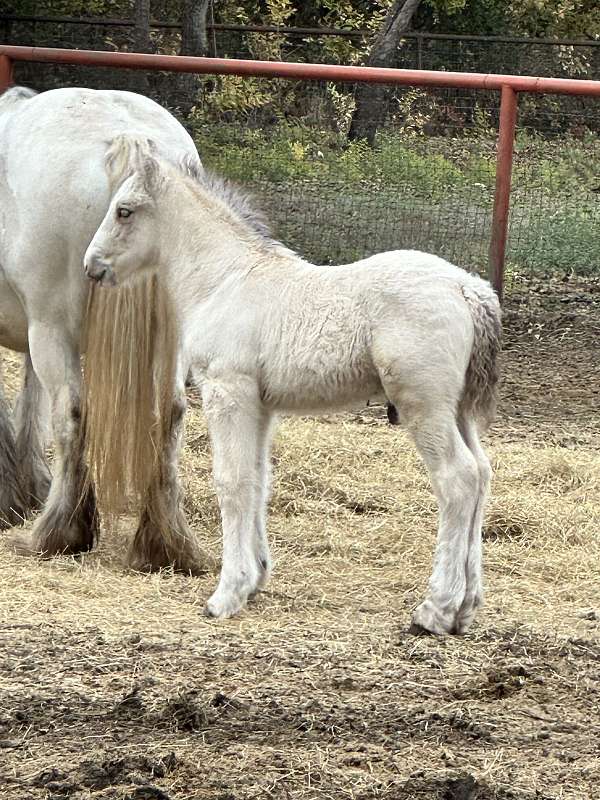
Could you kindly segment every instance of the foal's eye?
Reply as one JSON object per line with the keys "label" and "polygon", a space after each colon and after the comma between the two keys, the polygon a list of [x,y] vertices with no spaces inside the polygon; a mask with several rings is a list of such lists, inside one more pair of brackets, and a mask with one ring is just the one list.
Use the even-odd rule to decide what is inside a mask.
{"label": "foal's eye", "polygon": [[122,218],[122,219],[130,217],[133,212],[130,209],[122,207],[117,209],[117,214],[118,218]]}

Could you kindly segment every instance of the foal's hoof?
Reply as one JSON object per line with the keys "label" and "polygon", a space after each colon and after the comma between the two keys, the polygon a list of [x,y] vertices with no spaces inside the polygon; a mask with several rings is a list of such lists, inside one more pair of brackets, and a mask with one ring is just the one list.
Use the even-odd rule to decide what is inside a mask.
{"label": "foal's hoof", "polygon": [[204,607],[202,611],[202,615],[207,618],[215,619],[217,616],[214,610],[212,609],[208,603],[204,606]]}
{"label": "foal's hoof", "polygon": [[243,609],[244,604],[240,603],[222,604],[217,604],[209,600],[202,611],[204,617],[222,620],[230,618],[234,616]]}
{"label": "foal's hoof", "polygon": [[409,635],[420,637],[425,636],[429,636],[433,635],[431,631],[428,630],[421,625],[413,621],[412,622],[407,631]]}
{"label": "foal's hoof", "polygon": [[456,626],[454,617],[439,610],[431,599],[426,599],[413,611],[411,631],[413,627],[422,632],[444,636],[444,635],[456,633]]}
{"label": "foal's hoof", "polygon": [[226,619],[232,617],[245,608],[248,597],[251,592],[249,587],[245,587],[241,590],[236,590],[222,591],[217,589],[207,602],[203,612],[204,616],[220,619]]}

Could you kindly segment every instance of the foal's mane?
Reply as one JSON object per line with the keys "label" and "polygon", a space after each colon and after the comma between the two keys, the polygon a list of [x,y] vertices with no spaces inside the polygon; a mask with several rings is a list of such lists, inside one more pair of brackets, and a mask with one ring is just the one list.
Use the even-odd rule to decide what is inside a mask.
{"label": "foal's mane", "polygon": [[270,228],[261,210],[255,208],[252,196],[232,181],[204,168],[200,163],[189,156],[185,156],[178,164],[180,171],[186,176],[192,179],[211,195],[219,199],[235,216],[249,227],[252,232],[268,243],[275,244]]}
{"label": "foal's mane", "polygon": [[[193,155],[187,154],[178,158],[163,157],[167,163],[185,177],[190,179],[210,199],[215,199],[253,236],[263,244],[292,252],[274,238],[264,216],[255,206],[250,194],[230,180],[204,168],[199,159]],[[151,181],[158,179],[159,186],[161,182],[159,165],[156,159],[158,155],[157,146],[152,140],[142,136],[127,134],[119,134],[111,140],[105,156],[105,163],[112,191],[136,171],[145,172]]]}

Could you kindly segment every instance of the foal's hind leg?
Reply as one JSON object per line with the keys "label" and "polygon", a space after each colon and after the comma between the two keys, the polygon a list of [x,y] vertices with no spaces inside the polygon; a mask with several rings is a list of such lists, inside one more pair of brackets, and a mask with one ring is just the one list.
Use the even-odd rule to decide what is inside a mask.
{"label": "foal's hind leg", "polygon": [[34,322],[29,329],[29,342],[33,366],[50,399],[55,449],[53,478],[47,501],[30,534],[13,535],[13,542],[18,551],[39,553],[49,556],[61,553],[76,553],[91,549],[99,532],[99,522],[93,489],[87,484],[80,427],[80,369],[78,349],[59,323],[54,327],[49,324],[38,325]]}
{"label": "foal's hind leg", "polygon": [[27,496],[20,479],[15,436],[9,408],[5,400],[0,382],[0,529],[6,529],[23,523],[28,511]]}
{"label": "foal's hind leg", "polygon": [[139,525],[130,549],[129,562],[132,568],[143,571],[151,571],[170,566],[179,571],[194,574],[204,572],[213,564],[207,553],[203,551],[187,522],[183,508],[178,471],[178,456],[182,446],[184,417],[187,405],[184,392],[182,387],[174,399],[169,440],[159,462],[156,476],[149,488]]}
{"label": "foal's hind leg", "polygon": [[259,482],[259,497],[257,503],[254,530],[254,552],[259,571],[259,577],[257,589],[262,589],[268,583],[272,569],[272,563],[266,528],[268,502],[270,497],[272,474],[270,455],[270,446],[272,437],[273,419],[271,414],[264,413],[259,422],[258,428],[257,451],[257,470]]}
{"label": "foal's hind leg", "polygon": [[[419,421],[412,420],[409,429],[426,464],[439,505],[438,537],[428,595],[413,613],[413,622],[419,627],[434,633],[461,633],[472,619],[474,608],[466,612],[470,602],[467,595],[469,582],[468,568],[471,543],[471,532],[475,523],[480,494],[480,478],[478,464],[459,432],[452,410],[441,406],[430,414],[421,416]],[[473,587],[479,579],[476,564],[477,550],[473,550]]]}
{"label": "foal's hind leg", "polygon": [[15,412],[16,442],[17,456],[22,485],[26,494],[29,509],[39,508],[45,501],[50,490],[51,476],[46,459],[45,450],[48,434],[46,429],[48,424],[48,403],[41,385],[34,371],[30,356],[26,353],[23,366],[23,386],[16,403]]}
{"label": "foal's hind leg", "polygon": [[489,460],[481,445],[476,422],[472,417],[460,417],[459,422],[459,428],[464,441],[476,460],[479,472],[479,490],[477,504],[469,537],[469,546],[466,570],[467,586],[464,599],[459,612],[457,623],[457,630],[460,634],[469,627],[478,608],[483,602],[482,567],[482,528],[486,502],[488,497],[491,478],[491,468]]}

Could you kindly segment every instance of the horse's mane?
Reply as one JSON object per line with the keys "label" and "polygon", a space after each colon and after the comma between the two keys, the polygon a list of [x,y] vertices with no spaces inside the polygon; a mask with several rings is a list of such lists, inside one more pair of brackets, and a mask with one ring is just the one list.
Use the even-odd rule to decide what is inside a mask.
{"label": "horse's mane", "polygon": [[255,233],[268,242],[273,242],[272,233],[262,211],[256,208],[252,196],[238,185],[226,178],[210,170],[205,169],[200,163],[189,156],[184,156],[179,165],[180,170],[187,176],[191,178],[210,193],[219,199]]}

